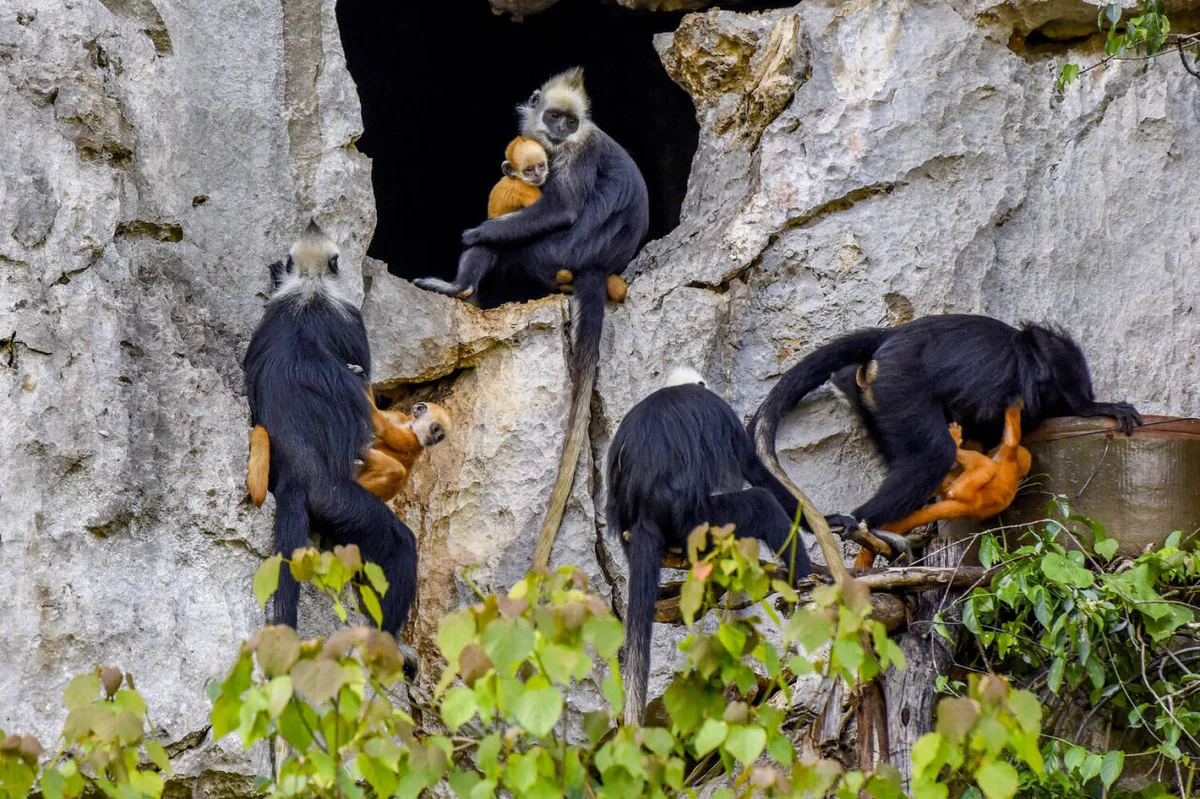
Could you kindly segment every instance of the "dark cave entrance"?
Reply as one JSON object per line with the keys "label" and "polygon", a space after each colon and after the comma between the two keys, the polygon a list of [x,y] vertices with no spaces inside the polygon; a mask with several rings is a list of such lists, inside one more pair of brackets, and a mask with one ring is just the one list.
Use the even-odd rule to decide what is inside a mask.
{"label": "dark cave entrance", "polygon": [[505,145],[517,133],[515,107],[549,76],[573,65],[583,65],[596,123],[627,149],[644,174],[650,191],[651,223],[647,240],[660,237],[676,227],[699,131],[690,97],[669,79],[652,46],[652,35],[676,28],[682,14],[635,12],[598,0],[566,0],[519,23],[492,13],[487,0],[436,0],[420,3],[338,0],[337,15],[348,65],[361,99],[365,132],[357,147],[372,158],[378,223],[368,254],[387,262],[392,273],[409,279],[429,275],[452,279],[460,250],[460,232],[486,218],[487,193],[499,178]]}

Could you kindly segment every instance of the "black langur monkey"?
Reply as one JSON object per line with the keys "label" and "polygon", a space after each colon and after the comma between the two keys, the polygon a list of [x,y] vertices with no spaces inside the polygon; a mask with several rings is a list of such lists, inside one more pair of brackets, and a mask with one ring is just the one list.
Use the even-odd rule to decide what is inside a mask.
{"label": "black langur monkey", "polygon": [[666,387],[652,393],[632,408],[619,425],[607,455],[608,491],[606,517],[609,533],[619,535],[629,564],[624,670],[626,693],[625,724],[642,724],[645,712],[651,634],[663,552],[669,547],[685,546],[688,534],[699,524],[734,524],[736,535],[764,540],[787,565],[795,564],[795,579],[812,573],[806,549],[795,540],[782,553],[794,520],[784,509],[797,503],[784,486],[772,476],[755,452],[753,442],[730,406],[705,387],[694,372],[689,371],[673,374]]}
{"label": "black langur monkey", "polygon": [[464,298],[475,295],[484,276],[493,271],[508,281],[525,279],[551,292],[559,291],[560,271],[569,273],[577,303],[573,318],[572,393],[567,433],[558,472],[534,556],[534,568],[545,568],[569,493],[588,425],[590,400],[596,375],[609,276],[622,272],[636,253],[648,229],[648,196],[644,178],[628,153],[590,120],[590,102],[583,84],[583,70],[577,67],[550,78],[519,109],[522,136],[537,140],[550,155],[550,176],[542,187],[542,199],[526,208],[485,222],[463,233],[464,252],[460,259],[456,279],[452,283],[428,277],[414,281],[421,288]]}
{"label": "black langur monkey", "polygon": [[776,429],[782,416],[831,376],[855,407],[889,470],[878,492],[849,516],[838,514],[828,517],[830,524],[852,529],[863,522],[873,529],[904,518],[927,502],[954,464],[957,448],[947,426],[949,422],[959,422],[965,439],[980,441],[987,449],[999,442],[1007,408],[1019,399],[1023,404],[1022,429],[1031,430],[1047,418],[1066,415],[1114,417],[1126,434],[1143,420],[1130,403],[1096,403],[1087,363],[1079,346],[1062,330],[1026,323],[1019,330],[993,318],[974,315],[930,316],[887,329],[873,328],[854,332],[823,345],[786,372],[757,410],[750,427],[760,456],[775,476],[788,484],[775,452]]}
{"label": "black langur monkey", "polygon": [[[396,635],[405,621],[418,584],[415,534],[379,499],[355,482],[355,464],[373,440],[371,405],[366,388],[369,381],[370,353],[364,324],[339,271],[337,247],[313,221],[292,248],[286,261],[270,265],[274,289],[244,358],[245,384],[253,424],[264,427],[270,439],[269,487],[276,500],[275,550],[286,558],[308,543],[310,526],[335,545],[357,544],[363,559],[380,565],[390,585],[381,600],[384,629]],[[287,568],[281,570],[274,608],[276,622],[296,627],[299,587]]]}

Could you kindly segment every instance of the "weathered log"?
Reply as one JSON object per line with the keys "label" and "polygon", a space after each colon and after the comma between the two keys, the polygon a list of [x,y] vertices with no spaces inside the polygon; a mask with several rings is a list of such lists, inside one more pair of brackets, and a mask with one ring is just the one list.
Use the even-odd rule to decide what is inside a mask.
{"label": "weathered log", "polygon": [[907,663],[903,672],[890,667],[884,678],[884,699],[886,706],[891,762],[902,774],[906,791],[912,776],[911,750],[918,737],[933,729],[936,704],[939,698],[933,688],[937,677],[948,674],[953,661],[954,644],[934,631],[932,618],[942,610],[949,634],[957,640],[956,612],[949,607],[966,588],[985,579],[985,571],[977,567],[958,567],[967,548],[966,543],[940,536],[933,539],[927,551],[926,559],[931,568],[889,570],[879,575],[864,575],[858,579],[870,584],[873,579],[885,582],[891,587],[911,579],[910,585],[919,585],[927,589],[941,584],[942,591],[925,590],[918,596],[916,612],[898,642]]}

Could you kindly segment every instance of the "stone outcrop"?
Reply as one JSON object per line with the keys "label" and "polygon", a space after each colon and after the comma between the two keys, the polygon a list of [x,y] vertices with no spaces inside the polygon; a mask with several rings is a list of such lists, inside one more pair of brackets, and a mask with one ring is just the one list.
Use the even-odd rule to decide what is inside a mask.
{"label": "stone outcrop", "polygon": [[[70,676],[102,662],[132,670],[182,774],[198,795],[233,794],[263,762],[231,741],[209,741],[203,683],[220,676],[239,644],[264,619],[250,592],[250,576],[271,546],[271,512],[250,506],[244,491],[247,421],[239,363],[267,287],[266,268],[311,214],[342,244],[346,268],[357,269],[375,225],[368,161],[353,148],[361,127],[357,97],[344,65],[330,0],[243,4],[235,23],[219,5],[143,0],[22,0],[0,17],[0,381],[9,407],[0,419],[0,644],[10,664],[0,675],[0,726],[53,740],[64,716],[59,697]],[[971,312],[1063,323],[1088,353],[1098,393],[1158,413],[1188,414],[1200,404],[1193,371],[1200,237],[1193,208],[1200,163],[1200,83],[1169,58],[1096,70],[1059,95],[1053,79],[1063,60],[1096,61],[1095,43],[1024,48],[1024,36],[1094,18],[1094,8],[1070,1],[993,3],[812,2],[760,14],[705,11],[655,42],[668,72],[692,94],[703,129],[679,229],[646,247],[631,268],[628,300],[608,312],[591,431],[553,561],[579,564],[621,608],[622,554],[604,535],[602,461],[621,416],[679,363],[693,364],[746,417],[797,356],[840,332],[940,312]],[[366,262],[364,314],[372,336],[377,389],[400,402],[434,397],[452,408],[458,428],[418,469],[396,508],[419,536],[422,580],[413,633],[433,673],[429,636],[440,613],[519,578],[530,559],[565,428],[569,305],[561,296],[486,312],[426,293]],[[778,439],[786,468],[824,510],[848,510],[868,495],[879,470],[845,406],[824,388],[788,419]],[[657,630],[652,688],[669,675],[682,631]],[[596,699],[585,690],[571,700],[586,710]]]}

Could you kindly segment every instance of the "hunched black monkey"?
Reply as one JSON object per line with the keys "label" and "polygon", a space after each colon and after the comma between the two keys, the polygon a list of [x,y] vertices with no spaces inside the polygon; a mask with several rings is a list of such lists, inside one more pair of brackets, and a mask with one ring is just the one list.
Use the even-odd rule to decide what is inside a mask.
{"label": "hunched black monkey", "polygon": [[981,442],[987,449],[998,443],[1006,409],[1016,400],[1023,401],[1022,429],[1031,430],[1050,416],[1113,416],[1126,434],[1143,420],[1130,403],[1096,403],[1088,367],[1080,347],[1061,329],[1026,323],[1018,329],[992,318],[974,315],[929,316],[888,329],[874,328],[853,332],[819,348],[785,373],[758,409],[750,425],[758,452],[776,475],[782,471],[775,452],[776,429],[782,416],[831,376],[852,401],[888,467],[888,474],[877,493],[848,517],[839,514],[828,517],[831,524],[854,527],[863,522],[873,527],[900,520],[925,503],[955,463],[956,446],[946,427],[952,421],[962,425],[964,438]]}
{"label": "hunched black monkey", "polygon": [[[384,629],[396,635],[406,620],[417,586],[417,559],[415,535],[384,503],[354,481],[354,462],[373,441],[370,400],[366,391],[370,372],[370,352],[364,325],[339,272],[337,247],[313,221],[292,248],[286,261],[270,265],[274,289],[244,358],[245,384],[253,424],[265,427],[271,441],[269,487],[276,500],[275,551],[287,557],[308,543],[310,525],[332,544],[357,544],[364,560],[380,565],[391,586],[381,600]],[[282,569],[275,599],[275,622],[297,626],[299,587],[287,568]]]}
{"label": "hunched black monkey", "polygon": [[639,724],[643,721],[648,681],[649,651],[662,556],[666,548],[685,545],[688,534],[699,524],[734,524],[736,535],[764,540],[787,565],[795,563],[795,578],[807,576],[812,568],[805,548],[794,539],[782,553],[793,523],[784,503],[795,509],[796,501],[768,471],[755,452],[753,442],[729,405],[709,390],[689,371],[683,375],[673,375],[669,383],[680,383],[655,391],[632,408],[619,425],[609,450],[607,464],[608,494],[606,517],[609,533],[620,536],[629,566],[624,669],[626,687],[625,724]]}

